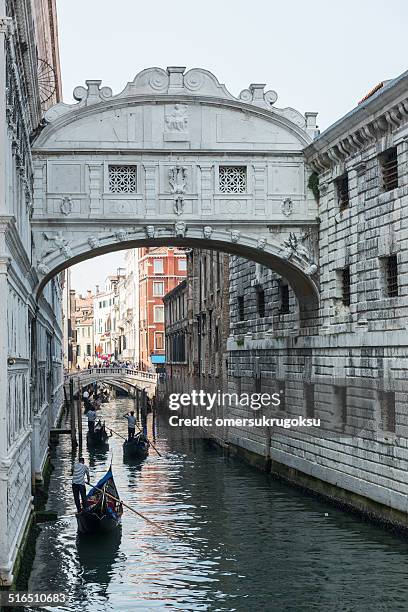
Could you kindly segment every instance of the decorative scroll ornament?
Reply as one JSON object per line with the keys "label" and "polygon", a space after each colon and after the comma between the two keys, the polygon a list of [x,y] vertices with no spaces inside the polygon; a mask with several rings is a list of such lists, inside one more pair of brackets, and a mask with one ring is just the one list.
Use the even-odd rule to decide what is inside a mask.
{"label": "decorative scroll ornament", "polygon": [[240,237],[240,231],[238,230],[232,230],[230,236],[231,234],[231,242],[236,243],[237,243]]}
{"label": "decorative scroll ornament", "polygon": [[290,198],[286,198],[282,203],[281,207],[282,211],[283,214],[288,217],[292,214],[293,208],[293,203],[291,199]]}
{"label": "decorative scroll ornament", "polygon": [[174,210],[175,214],[180,215],[184,210],[184,195],[186,191],[186,168],[184,167],[175,166],[169,170],[168,176],[172,194],[175,196],[174,206]]}
{"label": "decorative scroll ornament", "polygon": [[188,123],[187,106],[180,104],[175,104],[172,112],[165,115],[165,119],[166,129],[167,132],[186,132]]}
{"label": "decorative scroll ornament", "polygon": [[68,216],[72,211],[72,201],[71,197],[67,196],[63,198],[60,206],[60,210],[63,215]]}
{"label": "decorative scroll ornament", "polygon": [[151,239],[155,238],[155,228],[153,225],[149,225],[145,227],[145,230],[147,238]]}
{"label": "decorative scroll ornament", "polygon": [[185,222],[180,221],[175,224],[175,236],[178,237],[184,238],[187,230],[187,227]]}
{"label": "decorative scroll ornament", "polygon": [[211,239],[211,237],[213,230],[211,226],[206,226],[203,228],[203,232],[204,238],[209,239]]}
{"label": "decorative scroll ornament", "polygon": [[115,232],[115,237],[118,242],[126,241],[127,233],[124,229],[120,229]]}
{"label": "decorative scroll ornament", "polygon": [[100,241],[97,237],[93,236],[90,236],[88,239],[88,244],[94,249],[100,247]]}
{"label": "decorative scroll ornament", "polygon": [[[46,240],[53,241],[55,245],[56,249],[53,250],[59,249],[62,254],[67,258],[72,258],[72,252],[71,247],[69,242],[63,235],[62,231],[59,231],[55,236],[51,236],[44,232],[43,235],[46,239]],[[50,251],[46,254],[49,254],[54,251]]]}
{"label": "decorative scroll ornament", "polygon": [[41,274],[45,276],[50,272],[50,268],[41,260],[39,260],[37,265],[37,269],[40,273]]}
{"label": "decorative scroll ornament", "polygon": [[310,234],[303,231],[298,236],[292,232],[289,235],[282,243],[283,248],[281,251],[281,255],[284,259],[288,260],[295,256],[304,261],[307,265],[305,272],[306,274],[311,275],[317,271],[317,266],[312,257],[309,250],[304,244],[305,240],[310,238]]}
{"label": "decorative scroll ornament", "polygon": [[266,239],[262,237],[262,238],[259,239],[257,243],[257,248],[260,250],[264,250],[266,246],[267,241],[266,240]]}

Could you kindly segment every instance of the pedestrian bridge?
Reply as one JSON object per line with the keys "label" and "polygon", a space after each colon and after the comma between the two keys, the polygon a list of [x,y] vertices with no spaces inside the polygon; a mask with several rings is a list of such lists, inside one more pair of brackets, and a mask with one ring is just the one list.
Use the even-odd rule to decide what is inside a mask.
{"label": "pedestrian bridge", "polygon": [[92,368],[85,370],[67,374],[65,376],[65,385],[67,390],[70,380],[73,379],[73,384],[74,394],[85,387],[94,383],[106,383],[131,393],[138,389],[145,390],[149,397],[153,397],[155,393],[157,381],[157,374],[151,373],[136,369],[117,367],[106,367],[104,368]]}
{"label": "pedestrian bridge", "polygon": [[144,246],[176,246],[217,250],[244,257],[270,267],[288,280],[298,298],[302,321],[307,321],[318,305],[318,264],[317,255],[318,221],[317,203],[309,184],[311,169],[306,166],[303,151],[316,134],[316,113],[302,114],[292,108],[277,108],[275,91],[264,91],[264,84],[253,83],[236,97],[208,71],[174,66],[166,69],[150,68],[142,71],[117,95],[108,87],[101,87],[101,81],[88,80],[85,87],[75,87],[76,104],[59,103],[45,113],[45,125],[33,144],[34,175],[34,207],[32,221],[34,267],[38,277],[37,296],[54,275],[73,264],[111,251]]}

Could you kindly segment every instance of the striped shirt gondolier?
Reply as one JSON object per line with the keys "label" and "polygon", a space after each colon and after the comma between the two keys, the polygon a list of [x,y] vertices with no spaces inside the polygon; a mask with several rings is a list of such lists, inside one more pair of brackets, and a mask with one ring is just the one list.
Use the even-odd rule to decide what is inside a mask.
{"label": "striped shirt gondolier", "polygon": [[85,464],[78,462],[79,463],[75,463],[73,473],[72,484],[85,485],[85,476],[86,474],[88,481],[90,477],[89,468]]}

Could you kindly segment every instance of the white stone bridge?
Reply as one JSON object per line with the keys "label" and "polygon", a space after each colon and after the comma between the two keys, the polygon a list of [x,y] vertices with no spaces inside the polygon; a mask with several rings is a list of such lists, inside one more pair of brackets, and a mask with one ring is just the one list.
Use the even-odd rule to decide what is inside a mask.
{"label": "white stone bridge", "polygon": [[278,95],[273,91],[264,91],[264,84],[252,84],[235,98],[210,72],[200,69],[186,71],[184,67],[143,69],[117,96],[99,81],[90,80],[73,91],[77,104],[59,103],[45,113],[46,125],[34,141],[33,154],[35,168],[32,231],[34,240],[33,263],[39,277],[38,294],[53,275],[79,261],[112,251],[141,246],[180,246],[212,249],[243,256],[270,267],[288,280],[298,298],[301,313],[318,307],[317,204],[308,184],[310,171],[305,164],[303,151],[316,133],[316,113],[301,114],[292,108],[279,109],[274,105]]}
{"label": "white stone bridge", "polygon": [[69,380],[73,379],[74,394],[85,387],[94,383],[106,383],[114,387],[122,389],[132,394],[138,389],[145,390],[150,398],[155,395],[157,380],[157,374],[130,368],[114,367],[107,367],[105,368],[93,368],[71,373],[65,375],[65,385],[68,393]]}

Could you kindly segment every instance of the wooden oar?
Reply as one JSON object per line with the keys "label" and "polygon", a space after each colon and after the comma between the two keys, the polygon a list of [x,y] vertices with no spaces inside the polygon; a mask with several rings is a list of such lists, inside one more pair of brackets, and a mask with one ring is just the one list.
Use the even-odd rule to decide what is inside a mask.
{"label": "wooden oar", "polygon": [[144,515],[127,504],[121,500],[101,489],[91,483],[85,483],[89,486],[100,492],[106,496],[114,500],[119,503],[122,503],[122,505],[137,515],[157,529],[162,531],[171,537],[179,537],[179,536],[171,532],[165,528],[151,520]]}
{"label": "wooden oar", "polygon": [[[109,429],[109,430],[117,435],[126,441],[127,441],[127,438],[126,438],[114,430],[110,428]],[[161,454],[148,438],[149,443],[157,453],[161,458],[162,456]],[[136,426],[139,432],[143,433],[141,429],[137,426]]]}
{"label": "wooden oar", "polygon": [[112,432],[118,436],[126,441],[127,441],[127,438],[126,438],[114,430],[110,428],[109,427],[109,431]]}

